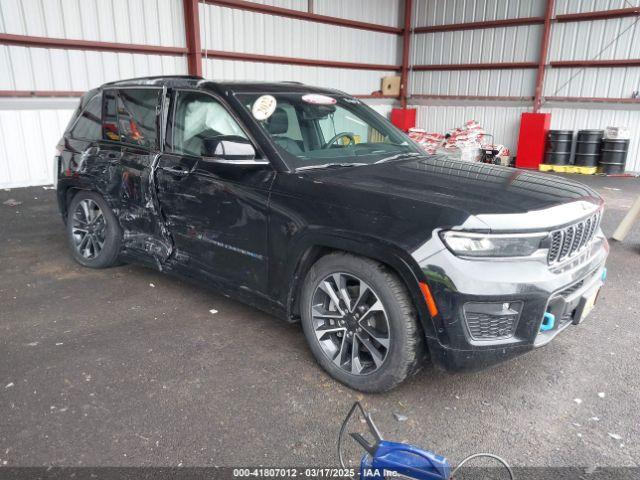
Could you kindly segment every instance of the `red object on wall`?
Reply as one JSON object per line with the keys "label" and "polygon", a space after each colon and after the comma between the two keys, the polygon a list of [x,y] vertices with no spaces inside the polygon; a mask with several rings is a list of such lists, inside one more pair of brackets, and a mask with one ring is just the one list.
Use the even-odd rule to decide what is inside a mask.
{"label": "red object on wall", "polygon": [[411,128],[415,127],[416,123],[416,109],[398,108],[393,108],[391,114],[391,122],[397,127],[402,130],[406,132]]}
{"label": "red object on wall", "polygon": [[522,113],[516,161],[516,167],[521,168],[537,169],[542,162],[544,157],[547,132],[550,130],[551,114],[547,113]]}

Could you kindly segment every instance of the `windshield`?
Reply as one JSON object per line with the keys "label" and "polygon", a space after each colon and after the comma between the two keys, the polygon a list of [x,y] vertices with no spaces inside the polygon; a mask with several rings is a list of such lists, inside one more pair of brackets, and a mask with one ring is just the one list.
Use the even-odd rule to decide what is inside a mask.
{"label": "windshield", "polygon": [[239,100],[265,130],[279,150],[288,166],[293,169],[297,169],[339,165],[344,166],[370,164],[422,153],[420,149],[406,136],[373,110],[354,98],[335,95],[325,95],[298,93],[282,94],[254,93],[238,95]]}

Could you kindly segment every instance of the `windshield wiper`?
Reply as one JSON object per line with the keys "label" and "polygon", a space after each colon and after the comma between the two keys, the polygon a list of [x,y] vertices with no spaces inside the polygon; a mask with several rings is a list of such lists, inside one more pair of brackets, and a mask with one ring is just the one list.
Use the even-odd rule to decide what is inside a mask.
{"label": "windshield wiper", "polygon": [[365,163],[340,163],[336,162],[334,163],[330,163],[315,165],[300,167],[295,169],[296,172],[301,171],[315,169],[321,169],[341,167],[351,167],[368,165]]}
{"label": "windshield wiper", "polygon": [[387,157],[382,159],[374,163],[377,164],[383,163],[387,162],[401,159],[414,157],[418,156],[422,156],[422,154],[421,153],[413,152],[406,152]]}

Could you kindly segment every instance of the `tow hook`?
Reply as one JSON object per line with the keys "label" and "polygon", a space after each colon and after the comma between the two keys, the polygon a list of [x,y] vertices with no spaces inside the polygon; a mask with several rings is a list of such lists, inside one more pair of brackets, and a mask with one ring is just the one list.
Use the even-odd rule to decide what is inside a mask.
{"label": "tow hook", "polygon": [[550,330],[554,328],[555,324],[555,316],[549,312],[545,312],[542,323],[540,327],[540,332],[545,332]]}

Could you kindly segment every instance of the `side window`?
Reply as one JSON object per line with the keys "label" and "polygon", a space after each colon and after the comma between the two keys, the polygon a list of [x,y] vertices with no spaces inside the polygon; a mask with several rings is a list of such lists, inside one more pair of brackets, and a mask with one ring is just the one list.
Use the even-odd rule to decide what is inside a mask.
{"label": "side window", "polygon": [[176,103],[173,128],[173,150],[177,153],[199,156],[204,154],[203,148],[205,139],[223,136],[238,136],[247,139],[246,134],[224,106],[211,96],[196,92],[178,92]]}
{"label": "side window", "polygon": [[71,131],[71,138],[91,140],[98,140],[101,136],[101,115],[102,95],[98,94],[91,99],[77,119]]}
{"label": "side window", "polygon": [[117,141],[149,148],[156,148],[158,143],[158,114],[161,89],[123,89],[118,91],[114,90],[105,92],[103,123],[103,138],[108,140]]}

